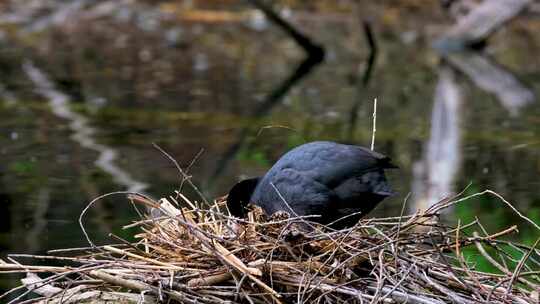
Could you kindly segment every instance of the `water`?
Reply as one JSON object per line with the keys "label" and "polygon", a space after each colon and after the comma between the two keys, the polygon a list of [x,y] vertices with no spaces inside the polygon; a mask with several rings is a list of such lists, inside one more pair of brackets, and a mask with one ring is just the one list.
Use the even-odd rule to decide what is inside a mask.
{"label": "water", "polygon": [[[153,146],[155,142],[177,160],[209,199],[224,194],[239,178],[262,174],[283,152],[303,142],[323,139],[349,142],[370,146],[373,98],[378,97],[376,149],[392,157],[402,169],[390,173],[390,180],[400,194],[385,201],[373,214],[398,215],[404,198],[414,189],[427,189],[440,182],[444,187],[434,193],[435,197],[467,188],[467,194],[489,188],[501,194],[533,220],[540,223],[540,107],[536,97],[517,111],[508,108],[498,97],[459,72],[448,85],[457,87],[461,99],[450,108],[438,106],[440,113],[432,115],[437,84],[441,76],[439,55],[428,46],[433,29],[440,25],[427,8],[409,11],[399,18],[375,5],[366,12],[352,12],[339,7],[311,12],[301,7],[287,11],[294,23],[326,48],[326,59],[261,116],[252,115],[303,59],[303,52],[282,32],[240,4],[232,11],[190,9],[181,14],[167,6],[150,10],[107,1],[72,19],[82,1],[51,18],[33,16],[16,23],[3,23],[0,47],[0,254],[3,260],[7,253],[42,253],[51,248],[87,246],[76,219],[89,201],[103,193],[128,189],[142,191],[156,198],[172,193],[182,181],[173,163]],[[488,49],[493,58],[536,96],[540,94],[539,36],[533,34],[539,22],[524,18],[494,36]],[[129,239],[132,232],[121,230],[121,225],[138,217],[123,195],[99,201],[87,215],[86,225],[92,239],[99,244],[112,241],[109,232]],[[456,208],[449,218],[473,219],[477,215],[491,232],[520,222],[520,239],[531,244],[539,234],[496,199],[486,196]],[[381,20],[373,23],[379,51],[372,77],[366,87],[361,80],[369,52],[357,14],[376,14]],[[411,210],[431,201],[418,194],[408,203]],[[0,290],[18,284],[15,277],[1,277]],[[200,200],[194,191],[186,188],[189,197]],[[351,109],[355,109],[358,121],[351,121]],[[237,143],[242,142],[235,154],[228,154]]]}

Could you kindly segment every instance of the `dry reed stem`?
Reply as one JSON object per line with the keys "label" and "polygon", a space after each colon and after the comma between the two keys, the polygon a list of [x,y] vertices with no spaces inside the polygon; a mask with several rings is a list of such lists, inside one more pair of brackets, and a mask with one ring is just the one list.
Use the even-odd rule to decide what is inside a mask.
{"label": "dry reed stem", "polygon": [[[477,229],[484,230],[479,221],[451,226],[432,221],[445,207],[468,202],[463,198],[455,197],[441,202],[426,212],[405,216],[361,220],[355,227],[337,231],[310,221],[310,217],[291,217],[280,213],[268,218],[258,207],[250,211],[247,219],[235,219],[224,211],[224,200],[214,201],[208,209],[202,209],[181,194],[155,202],[148,198],[129,193],[131,201],[158,209],[163,216],[142,219],[127,226],[138,228],[137,238],[141,240],[130,244],[95,246],[86,235],[92,247],[53,251],[45,259],[65,263],[65,267],[21,264],[13,258],[33,258],[42,260],[45,256],[31,255],[10,255],[7,262],[0,260],[0,273],[47,273],[53,276],[33,280],[26,293],[43,290],[59,290],[73,299],[91,295],[88,291],[110,294],[120,291],[134,299],[141,298],[174,303],[298,303],[405,303],[436,304],[449,302],[470,303],[532,303],[536,298],[535,290],[540,289],[540,258],[536,243],[531,247],[501,239],[517,230],[516,226],[483,236],[478,233],[470,235],[468,231]],[[503,273],[495,274],[478,271],[472,261],[465,259],[464,248],[475,251]],[[491,194],[509,204],[506,200],[488,190],[466,198],[473,198],[482,194]],[[513,258],[508,249],[516,250],[521,253],[520,258]],[[21,291],[21,287],[0,295],[1,299],[14,292]],[[60,294],[48,298],[53,303],[62,299]],[[179,208],[176,199],[181,200],[186,207]],[[20,303],[22,294],[10,302]],[[490,250],[499,255],[495,259]],[[515,207],[513,211],[523,217]]]}

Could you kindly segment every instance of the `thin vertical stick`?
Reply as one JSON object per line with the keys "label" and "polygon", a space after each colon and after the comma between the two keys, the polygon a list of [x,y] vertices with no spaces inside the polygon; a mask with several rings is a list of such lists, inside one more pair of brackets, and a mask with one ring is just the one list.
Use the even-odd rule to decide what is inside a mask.
{"label": "thin vertical stick", "polygon": [[374,99],[373,117],[372,137],[371,146],[371,150],[374,150],[375,137],[376,131],[376,121],[377,103],[377,98]]}

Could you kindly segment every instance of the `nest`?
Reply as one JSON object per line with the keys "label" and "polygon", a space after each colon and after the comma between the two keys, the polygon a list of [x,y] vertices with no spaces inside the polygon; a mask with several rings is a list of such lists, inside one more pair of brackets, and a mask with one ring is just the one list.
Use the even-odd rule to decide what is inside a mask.
{"label": "nest", "polygon": [[[334,230],[316,223],[309,217],[292,217],[280,213],[267,218],[259,208],[253,208],[245,220],[233,218],[226,211],[223,200],[217,200],[210,206],[200,207],[179,195],[156,202],[139,195],[129,195],[130,200],[150,206],[161,213],[125,226],[139,229],[135,242],[122,241],[118,244],[101,246],[87,247],[51,251],[47,256],[11,255],[8,262],[0,260],[0,272],[25,272],[27,276],[16,290],[27,290],[11,302],[17,302],[30,291],[41,296],[27,301],[43,303],[270,303],[420,303],[424,304],[447,303],[537,303],[540,285],[538,241],[531,247],[504,240],[504,236],[516,232],[516,226],[491,234],[486,233],[478,221],[457,226],[443,225],[436,219],[442,210],[468,198],[445,200],[426,211],[407,216],[363,219],[354,227],[343,230]],[[478,271],[472,262],[465,259],[463,253],[465,246],[482,256],[499,270],[497,274]],[[13,258],[50,259],[65,266],[22,265]],[[490,194],[498,195],[489,190],[475,195]],[[517,259],[510,249],[522,253]],[[539,227],[513,208],[525,220]],[[181,208],[176,199],[181,200],[186,207]]]}

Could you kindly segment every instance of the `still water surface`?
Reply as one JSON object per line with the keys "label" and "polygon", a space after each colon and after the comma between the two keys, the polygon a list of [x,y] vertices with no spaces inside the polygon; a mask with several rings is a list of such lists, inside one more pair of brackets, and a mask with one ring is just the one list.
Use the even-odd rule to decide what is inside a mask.
{"label": "still water surface", "polygon": [[[4,20],[0,46],[0,253],[42,253],[51,248],[86,246],[77,222],[81,210],[92,199],[106,192],[131,189],[144,192],[156,198],[172,193],[182,180],[171,161],[151,145],[155,143],[173,156],[189,173],[208,199],[223,195],[238,179],[263,173],[285,150],[310,140],[333,140],[369,146],[371,137],[373,99],[378,97],[376,149],[392,157],[401,169],[390,173],[389,179],[400,194],[383,202],[374,214],[398,216],[404,198],[415,189],[427,189],[433,180],[447,180],[450,186],[446,191],[460,191],[468,185],[467,194],[490,188],[502,195],[533,220],[540,223],[540,106],[536,96],[540,95],[540,38],[534,34],[539,21],[518,20],[494,36],[488,48],[491,57],[513,74],[534,96],[530,103],[516,110],[506,107],[497,96],[477,87],[467,76],[453,70],[447,79],[439,57],[429,46],[433,29],[442,26],[437,14],[414,9],[399,18],[373,7],[380,21],[372,23],[379,48],[372,77],[366,86],[361,80],[369,53],[357,11],[332,12],[287,11],[292,21],[326,49],[326,60],[289,90],[286,96],[259,115],[253,114],[302,61],[304,54],[288,37],[258,14],[240,5],[226,14],[219,10],[209,10],[205,18],[185,14],[179,17],[163,17],[160,10],[117,9],[96,17],[85,11],[78,19],[34,29],[31,21],[14,25]],[[479,217],[491,232],[519,222],[522,240],[532,243],[539,233],[521,222],[513,213],[494,197],[484,197],[456,207],[447,218],[469,220]],[[137,216],[126,199],[120,196],[97,203],[88,215],[87,228],[96,243],[110,242],[109,231],[128,239],[132,232],[119,229]],[[451,85],[459,87],[459,103],[435,111],[437,88],[449,78]],[[438,165],[430,178],[422,178],[426,158]],[[409,210],[424,206],[422,195],[414,192],[409,202]],[[17,282],[3,277],[0,289]],[[187,196],[198,199],[194,192],[186,188]]]}

